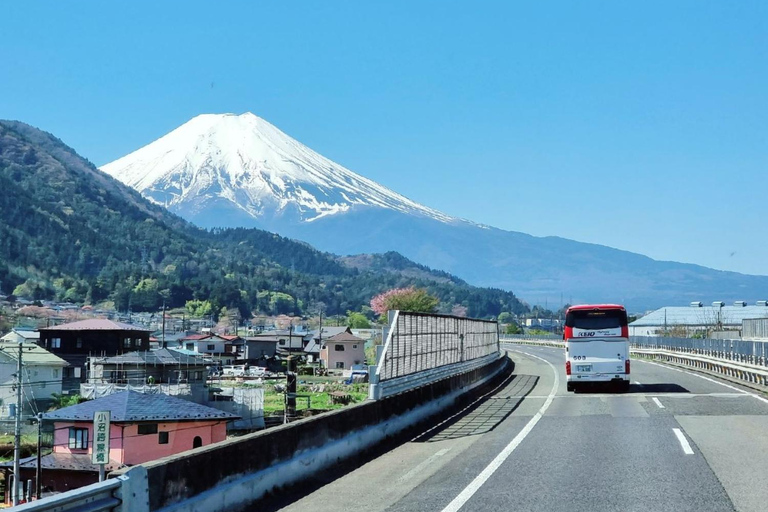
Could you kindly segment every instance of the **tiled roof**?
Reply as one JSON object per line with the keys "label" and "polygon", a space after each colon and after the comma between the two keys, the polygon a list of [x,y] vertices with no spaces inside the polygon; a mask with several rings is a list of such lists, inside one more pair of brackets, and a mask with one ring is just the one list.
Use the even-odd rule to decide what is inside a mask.
{"label": "tiled roof", "polygon": [[41,331],[58,331],[63,330],[72,331],[89,330],[112,331],[132,331],[151,332],[151,330],[145,328],[106,319],[89,319],[38,329]]}
{"label": "tiled roof", "polygon": [[326,339],[325,341],[340,342],[356,342],[360,343],[366,341],[347,332],[342,332]]}
{"label": "tiled roof", "polygon": [[[63,359],[34,343],[22,343],[23,351],[22,360],[24,365],[35,366],[68,366],[68,363]],[[0,351],[14,361],[18,361],[18,342],[13,342],[2,340],[0,342]]]}
{"label": "tiled roof", "polygon": [[95,412],[109,410],[111,414],[111,422],[162,421],[188,421],[214,419],[236,419],[240,416],[160,393],[156,394],[144,394],[133,391],[124,391],[44,414],[44,419],[49,420],[74,421],[92,421]]}
{"label": "tiled roof", "polygon": [[179,338],[179,340],[184,341],[197,341],[209,338],[213,336],[214,335],[208,334],[191,334],[193,335],[188,335],[181,338]]}
{"label": "tiled roof", "polygon": [[203,365],[207,364],[203,357],[191,355],[175,349],[162,349],[147,351],[136,351],[127,353],[117,356],[94,359],[95,363],[118,364],[139,364],[162,365]]}
{"label": "tiled roof", "polygon": [[[99,465],[91,463],[91,455],[86,453],[77,454],[69,453],[52,453],[41,458],[41,465],[42,469],[99,472]],[[36,456],[20,459],[20,468],[37,468]],[[104,467],[107,472],[118,469],[123,466],[117,461],[110,459],[109,463]],[[13,460],[5,463],[0,464],[0,467],[13,467]]]}

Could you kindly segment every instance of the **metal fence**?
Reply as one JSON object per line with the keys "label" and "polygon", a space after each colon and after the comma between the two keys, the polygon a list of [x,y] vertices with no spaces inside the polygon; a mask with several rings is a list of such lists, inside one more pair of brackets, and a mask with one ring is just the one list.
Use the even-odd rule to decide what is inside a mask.
{"label": "metal fence", "polygon": [[378,363],[378,380],[382,381],[484,357],[498,352],[498,326],[496,322],[448,316],[394,311],[382,354]]}
{"label": "metal fence", "polygon": [[745,319],[742,323],[743,330],[742,335],[743,338],[763,338],[768,339],[768,319],[761,318],[759,319]]}
{"label": "metal fence", "polygon": [[768,342],[739,340],[678,338],[670,337],[646,337],[632,336],[629,341],[633,348],[660,349],[700,355],[721,359],[735,361],[757,365],[768,366]]}

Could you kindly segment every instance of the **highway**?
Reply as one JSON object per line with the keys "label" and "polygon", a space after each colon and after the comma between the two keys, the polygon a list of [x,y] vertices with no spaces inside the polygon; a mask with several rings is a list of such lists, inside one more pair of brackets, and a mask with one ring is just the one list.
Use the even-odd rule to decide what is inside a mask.
{"label": "highway", "polygon": [[738,385],[693,372],[634,359],[632,365],[633,384],[627,394],[615,394],[600,390],[575,394],[565,391],[563,349],[504,344],[516,366],[508,380],[468,410],[341,476],[330,477],[311,492],[278,509],[286,511],[474,511],[478,510],[571,511],[762,511],[768,509],[768,399]]}

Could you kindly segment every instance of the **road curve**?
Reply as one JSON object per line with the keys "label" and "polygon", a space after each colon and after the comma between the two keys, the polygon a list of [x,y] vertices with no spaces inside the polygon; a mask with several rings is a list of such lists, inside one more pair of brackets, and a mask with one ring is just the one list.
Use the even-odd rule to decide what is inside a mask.
{"label": "road curve", "polygon": [[633,383],[628,394],[614,394],[600,391],[575,394],[566,392],[563,372],[564,358],[562,349],[504,344],[516,364],[514,375],[474,408],[332,481],[279,510],[291,511],[473,511],[478,510],[575,511],[763,511],[768,500],[768,486],[763,485],[768,466],[768,401],[735,385],[655,363],[633,360]]}

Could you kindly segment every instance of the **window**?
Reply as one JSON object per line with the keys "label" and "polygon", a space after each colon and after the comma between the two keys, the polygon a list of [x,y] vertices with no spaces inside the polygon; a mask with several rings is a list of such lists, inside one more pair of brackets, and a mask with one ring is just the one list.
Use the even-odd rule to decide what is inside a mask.
{"label": "window", "polygon": [[76,348],[82,348],[83,346],[83,339],[78,337],[76,341]]}
{"label": "window", "polygon": [[193,343],[186,343],[186,350],[193,351],[195,350],[195,344]]}
{"label": "window", "polygon": [[202,371],[196,371],[194,375],[195,375],[195,380],[202,380],[203,376],[202,375]]}
{"label": "window", "polygon": [[140,338],[136,338],[135,340],[134,338],[134,347],[141,347],[142,345],[142,341]]}
{"label": "window", "polygon": [[335,363],[335,368],[338,369],[344,369],[344,363],[343,361],[339,361]]}
{"label": "window", "polygon": [[202,446],[203,444],[202,438],[199,436],[195,436],[195,437],[193,440],[193,448],[197,448]]}
{"label": "window", "polygon": [[59,376],[59,370],[57,369],[53,369],[53,378],[58,378]]}
{"label": "window", "polygon": [[124,338],[123,343],[124,348],[130,348],[131,346],[131,338]]}
{"label": "window", "polygon": [[138,424],[138,434],[141,435],[154,434],[158,432],[158,424]]}
{"label": "window", "polygon": [[286,341],[285,339],[280,339],[279,342],[280,345],[285,345]]}
{"label": "window", "polygon": [[334,350],[337,351],[343,351],[345,350],[345,346],[341,344],[335,344],[334,346]]}
{"label": "window", "polygon": [[358,347],[358,346],[357,344],[353,344],[352,348],[355,349],[359,348]]}
{"label": "window", "polygon": [[75,428],[73,427],[69,429],[69,443],[68,445],[70,449],[84,450],[88,450],[88,429],[84,428]]}
{"label": "window", "polygon": [[60,348],[61,346],[61,339],[59,338],[53,338],[50,340],[51,344],[50,347],[53,348]]}
{"label": "window", "polygon": [[161,431],[163,432],[159,432],[158,439],[159,444],[168,444],[169,442],[169,432],[165,431]]}
{"label": "window", "polygon": [[81,378],[82,373],[81,370],[83,370],[79,367],[77,367],[73,369],[73,376],[76,378]]}
{"label": "window", "polygon": [[207,344],[207,350],[212,351],[216,350],[215,349],[215,344]]}

